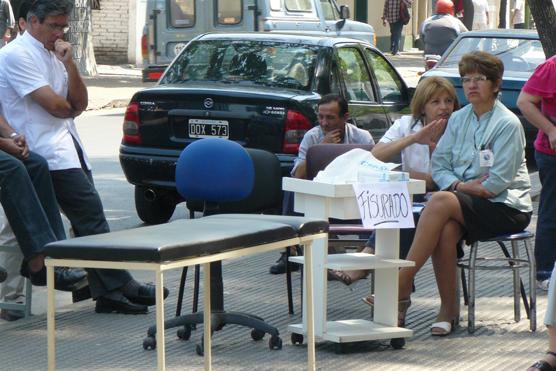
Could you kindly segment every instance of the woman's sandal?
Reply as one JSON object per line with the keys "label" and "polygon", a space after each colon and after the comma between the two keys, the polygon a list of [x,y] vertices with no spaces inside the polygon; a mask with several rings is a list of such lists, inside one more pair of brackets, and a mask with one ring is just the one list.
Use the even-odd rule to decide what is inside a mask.
{"label": "woman's sandal", "polygon": [[327,272],[328,280],[336,280],[341,282],[348,286],[355,282],[368,276],[369,272],[368,270],[352,271],[357,273],[353,276],[346,272],[351,272],[347,271],[335,270],[329,269]]}
{"label": "woman's sandal", "polygon": [[459,315],[458,317],[453,319],[450,321],[442,321],[436,322],[431,325],[431,335],[434,336],[446,336],[452,333],[455,329],[455,328],[459,323]]}
{"label": "woman's sandal", "polygon": [[[408,299],[403,299],[398,301],[398,327],[405,327],[405,323],[407,311],[410,306],[411,306],[411,302],[410,298],[406,298]],[[365,297],[362,298],[362,301],[366,304],[372,307],[374,307],[374,297],[372,294],[371,296]]]}
{"label": "woman's sandal", "polygon": [[329,269],[327,272],[328,280],[334,280],[339,281],[348,286],[352,283],[352,281],[351,277],[344,272],[345,271]]}
{"label": "woman's sandal", "polygon": [[[536,369],[540,371],[556,371],[556,366],[553,366],[545,360],[540,360],[536,362],[529,368],[531,368]],[[556,353],[555,352],[548,351],[545,353],[553,356],[556,357]]]}

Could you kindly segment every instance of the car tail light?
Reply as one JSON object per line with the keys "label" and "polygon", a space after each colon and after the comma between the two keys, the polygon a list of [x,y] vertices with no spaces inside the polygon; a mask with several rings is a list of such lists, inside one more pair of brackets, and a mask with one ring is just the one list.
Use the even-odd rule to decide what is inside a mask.
{"label": "car tail light", "polygon": [[141,139],[139,129],[140,122],[139,121],[139,104],[136,102],[131,102],[128,106],[125,113],[124,117],[123,130],[123,138],[122,143],[127,144],[141,144]]}
{"label": "car tail light", "polygon": [[147,73],[147,77],[149,81],[156,81],[162,76],[163,72],[161,71],[148,71]]}
{"label": "car tail light", "polygon": [[313,127],[311,121],[304,115],[296,111],[288,110],[284,127],[284,140],[282,149],[283,153],[296,154],[298,153],[299,147],[305,133]]}

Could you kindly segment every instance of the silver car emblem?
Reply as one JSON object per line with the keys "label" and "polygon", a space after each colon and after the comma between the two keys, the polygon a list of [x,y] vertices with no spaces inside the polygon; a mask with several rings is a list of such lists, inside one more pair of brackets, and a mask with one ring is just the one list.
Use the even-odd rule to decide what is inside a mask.
{"label": "silver car emblem", "polygon": [[209,109],[213,108],[214,104],[214,102],[212,98],[206,98],[203,103],[205,108]]}

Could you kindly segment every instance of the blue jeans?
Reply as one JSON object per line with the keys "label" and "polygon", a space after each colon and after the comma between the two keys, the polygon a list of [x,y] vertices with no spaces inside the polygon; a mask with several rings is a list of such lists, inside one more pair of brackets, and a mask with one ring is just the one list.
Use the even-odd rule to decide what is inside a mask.
{"label": "blue jeans", "polygon": [[549,279],[556,260],[556,156],[549,155],[535,151],[535,158],[538,168],[540,181],[542,185],[538,210],[538,216],[535,241],[535,256],[537,268],[537,279],[542,280]]}
{"label": "blue jeans", "polygon": [[400,44],[402,30],[404,25],[401,21],[396,21],[398,22],[391,23],[390,26],[391,40],[390,38],[391,52],[393,54],[397,54],[399,51],[399,42]]}
{"label": "blue jeans", "polygon": [[30,152],[28,159],[22,161],[0,150],[0,201],[20,247],[26,260],[42,252],[47,243],[66,238],[46,160],[38,154]]}

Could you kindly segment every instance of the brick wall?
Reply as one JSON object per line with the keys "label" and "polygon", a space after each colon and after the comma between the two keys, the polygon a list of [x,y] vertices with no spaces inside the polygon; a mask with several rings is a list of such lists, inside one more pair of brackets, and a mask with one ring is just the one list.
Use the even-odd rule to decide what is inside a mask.
{"label": "brick wall", "polygon": [[120,64],[128,62],[128,39],[129,29],[128,25],[129,15],[129,2],[126,0],[100,0],[100,10],[92,10],[92,19],[93,41],[96,61],[100,64]]}

